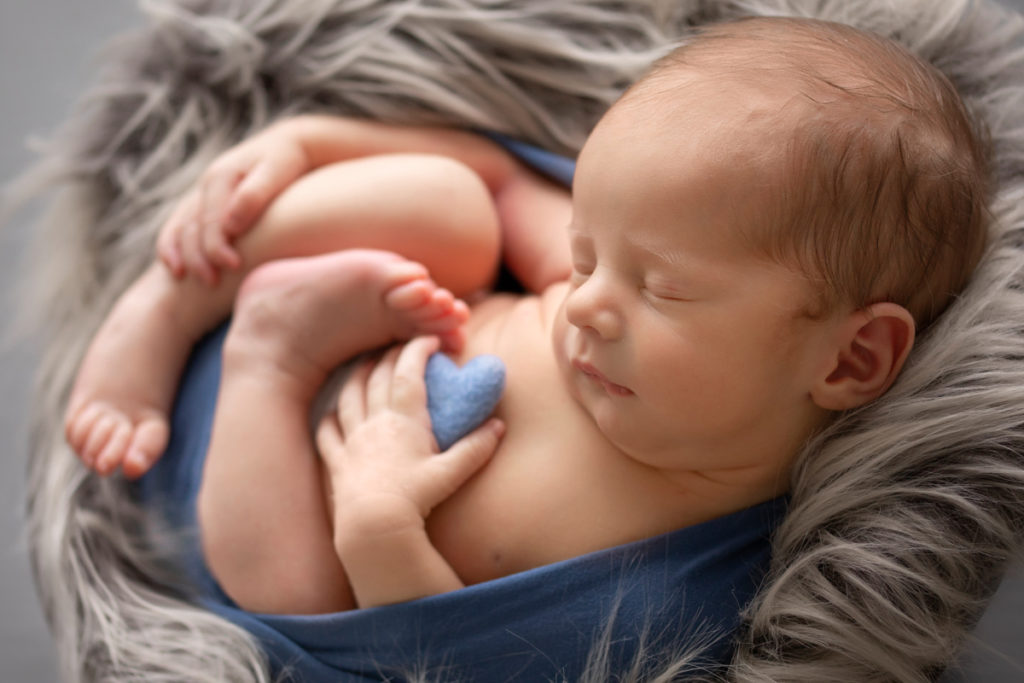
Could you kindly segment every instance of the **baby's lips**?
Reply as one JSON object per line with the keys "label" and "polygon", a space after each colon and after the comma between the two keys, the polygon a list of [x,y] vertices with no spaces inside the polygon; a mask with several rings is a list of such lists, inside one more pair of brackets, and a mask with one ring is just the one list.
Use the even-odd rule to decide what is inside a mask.
{"label": "baby's lips", "polygon": [[573,366],[579,371],[601,384],[607,392],[613,395],[624,396],[634,395],[632,391],[626,387],[612,382],[591,364],[577,359],[572,362]]}

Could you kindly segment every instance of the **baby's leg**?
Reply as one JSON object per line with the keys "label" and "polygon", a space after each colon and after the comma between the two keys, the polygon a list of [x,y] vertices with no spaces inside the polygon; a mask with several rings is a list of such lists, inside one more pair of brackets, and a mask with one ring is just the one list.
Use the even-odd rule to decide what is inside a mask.
{"label": "baby's leg", "polygon": [[278,197],[240,244],[243,262],[250,267],[273,259],[313,255],[350,248],[370,248],[394,252],[425,265],[438,285],[462,298],[491,284],[500,260],[501,237],[497,211],[487,186],[468,166],[447,157],[412,154],[392,154],[359,159],[326,166],[306,175]]}
{"label": "baby's leg", "polygon": [[447,332],[459,326],[468,313],[453,302],[452,296],[429,281],[425,268],[387,251],[351,250],[320,256],[277,261],[256,271],[243,286],[225,345],[221,387],[198,505],[200,527],[206,561],[224,590],[244,609],[276,613],[315,613],[347,609],[354,606],[344,573],[334,550],[330,513],[309,427],[310,406],[318,389],[335,366],[359,352],[419,333]]}
{"label": "baby's leg", "polygon": [[218,287],[210,288],[193,279],[176,280],[158,263],[154,263],[118,300],[88,348],[75,382],[65,420],[67,441],[88,465],[105,474],[122,464],[127,476],[140,476],[162,454],[168,439],[167,415],[187,354],[197,339],[229,314],[241,281],[253,269],[270,260],[362,247],[395,251],[424,264],[440,284],[461,296],[487,285],[497,263],[499,239],[497,219],[487,188],[471,170],[448,158],[427,156],[397,155],[362,159],[330,166],[303,177],[279,196],[256,225],[237,245],[244,264],[240,270],[225,273]]}

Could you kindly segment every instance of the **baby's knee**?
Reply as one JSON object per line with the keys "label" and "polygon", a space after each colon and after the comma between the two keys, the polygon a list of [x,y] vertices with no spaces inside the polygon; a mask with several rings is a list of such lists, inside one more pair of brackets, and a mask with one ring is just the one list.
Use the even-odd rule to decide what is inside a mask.
{"label": "baby's knee", "polygon": [[474,202],[479,200],[483,206],[477,207],[485,210],[489,208],[486,204],[490,199],[490,192],[483,180],[472,168],[463,162],[452,157],[436,154],[410,153],[392,156],[400,163],[402,177],[401,182],[413,187],[420,187],[434,195],[457,195],[460,199]]}
{"label": "baby's knee", "polygon": [[404,155],[401,187],[410,194],[408,199],[416,205],[421,222],[417,229],[427,237],[425,249],[414,257],[426,264],[442,285],[460,294],[467,293],[488,284],[496,269],[500,258],[501,238],[500,220],[492,193],[481,177],[471,168],[459,160],[439,155]]}
{"label": "baby's knee", "polygon": [[500,224],[496,205],[490,189],[479,175],[465,163],[450,157],[425,155],[419,158],[419,172],[428,188],[434,187],[440,213],[448,212],[448,220],[453,221],[455,230],[464,231],[466,240],[474,244],[497,248],[497,240],[500,236]]}

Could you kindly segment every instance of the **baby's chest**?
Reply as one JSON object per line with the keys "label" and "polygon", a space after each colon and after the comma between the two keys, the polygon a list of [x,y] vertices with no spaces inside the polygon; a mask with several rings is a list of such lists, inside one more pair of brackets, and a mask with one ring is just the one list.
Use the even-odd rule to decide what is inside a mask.
{"label": "baby's chest", "polygon": [[[578,434],[573,438],[566,427],[545,420],[541,424],[521,421],[505,409],[503,416],[508,426],[503,441],[488,465],[451,497],[435,509],[428,520],[428,531],[435,546],[467,583],[477,583],[588,552],[598,536],[582,522],[593,521],[598,509],[609,509],[608,500],[598,506],[593,473],[579,472],[579,446],[584,435]],[[601,540],[598,547],[609,545]]]}
{"label": "baby's chest", "polygon": [[520,327],[513,344],[499,343],[491,352],[498,352],[507,364],[507,385],[497,413],[506,423],[507,431],[491,462],[449,499],[432,511],[427,528],[436,547],[465,581],[475,583],[565,559],[661,532],[651,527],[657,515],[643,509],[649,492],[628,461],[610,445],[569,395],[559,375],[546,334]]}

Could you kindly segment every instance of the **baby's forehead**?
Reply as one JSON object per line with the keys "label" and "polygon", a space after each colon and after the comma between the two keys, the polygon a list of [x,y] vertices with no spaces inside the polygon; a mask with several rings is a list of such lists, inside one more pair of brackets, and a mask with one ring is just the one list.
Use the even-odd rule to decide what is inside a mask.
{"label": "baby's forehead", "polygon": [[742,77],[719,78],[699,71],[684,72],[680,70],[668,77],[649,81],[629,93],[610,113],[612,128],[608,137],[624,145],[641,145],[645,143],[662,152],[652,155],[670,173],[674,165],[688,165],[697,160],[711,164],[710,172],[721,172],[725,181],[731,178],[743,182],[755,182],[757,187],[776,186],[787,179],[793,139],[815,122],[816,116],[793,90],[774,86],[761,80]]}
{"label": "baby's forehead", "polygon": [[694,142],[725,156],[735,154],[746,157],[756,152],[759,157],[778,157],[774,153],[786,145],[790,137],[820,118],[820,112],[814,111],[817,98],[798,77],[783,69],[773,70],[766,76],[752,71],[729,69],[719,65],[712,66],[681,64],[658,70],[635,85],[612,109],[622,128],[629,128],[641,135],[647,134],[671,138],[691,136]]}

